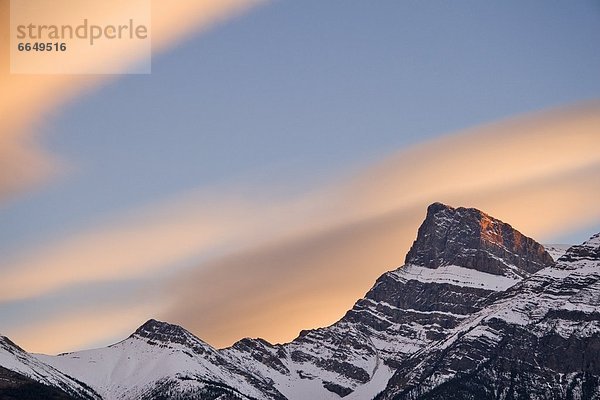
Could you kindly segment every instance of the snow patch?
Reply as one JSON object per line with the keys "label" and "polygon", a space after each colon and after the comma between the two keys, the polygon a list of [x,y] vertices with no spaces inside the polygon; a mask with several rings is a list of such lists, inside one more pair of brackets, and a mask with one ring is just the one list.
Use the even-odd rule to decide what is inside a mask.
{"label": "snow patch", "polygon": [[465,287],[469,287],[497,291],[503,291],[519,282],[521,278],[501,276],[487,273],[463,267],[453,265],[441,266],[435,269],[428,268],[410,264],[408,264],[391,273],[402,281],[416,280],[425,283],[445,283]]}

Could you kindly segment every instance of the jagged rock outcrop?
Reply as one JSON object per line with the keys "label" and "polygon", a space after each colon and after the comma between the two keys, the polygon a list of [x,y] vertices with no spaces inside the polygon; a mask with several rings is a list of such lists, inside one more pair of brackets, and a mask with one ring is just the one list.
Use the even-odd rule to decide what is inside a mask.
{"label": "jagged rock outcrop", "polygon": [[534,240],[525,236],[508,224],[494,218],[474,208],[453,208],[440,203],[434,203],[428,207],[426,219],[419,229],[417,238],[406,257],[405,263],[432,268],[448,265],[457,265],[496,275],[501,275],[511,277],[516,275],[523,277],[524,273],[531,274],[551,265],[555,262],[541,245]]}

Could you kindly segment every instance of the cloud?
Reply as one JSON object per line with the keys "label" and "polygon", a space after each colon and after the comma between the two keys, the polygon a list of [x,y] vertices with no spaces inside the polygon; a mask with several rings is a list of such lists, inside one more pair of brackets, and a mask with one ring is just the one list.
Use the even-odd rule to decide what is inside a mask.
{"label": "cloud", "polygon": [[[68,101],[97,87],[107,80],[111,79],[111,75],[29,75],[11,74],[9,70],[9,54],[10,0],[0,0],[0,95],[0,128],[2,132],[0,139],[0,203],[21,192],[45,181],[63,169],[64,165],[41,148],[37,134],[39,126],[43,124],[50,113],[55,112]],[[262,0],[180,0],[169,2],[161,0],[152,0],[152,50],[154,54],[171,46],[189,34],[209,28],[215,24],[239,14],[251,7],[260,4]],[[114,46],[113,50],[80,61],[86,63],[119,63],[124,70],[143,56],[132,48]],[[104,0],[85,4],[90,15],[128,12],[120,0]],[[45,7],[48,13],[63,14],[73,7],[72,2],[65,1],[41,0],[36,3],[36,7]]]}
{"label": "cloud", "polygon": [[[565,109],[547,111],[456,133],[400,151],[361,173],[291,197],[276,195],[267,188],[214,188],[209,192],[195,193],[124,216],[116,216],[113,222],[29,251],[24,256],[1,260],[0,300],[8,307],[11,301],[57,293],[77,285],[123,280],[153,280],[161,285],[164,309],[157,311],[158,317],[184,325],[212,344],[224,346],[243,336],[261,336],[273,341],[289,340],[301,329],[329,324],[339,318],[346,309],[371,286],[377,276],[401,263],[429,203],[439,200],[454,205],[478,207],[510,223],[526,234],[542,240],[600,221],[597,200],[600,196],[600,103],[592,102]],[[45,345],[32,343],[31,347],[43,352]],[[49,328],[58,329],[59,322],[49,322]]]}
{"label": "cloud", "polygon": [[49,244],[23,256],[18,256],[0,265],[3,278],[0,282],[0,302],[17,300],[41,295],[74,285],[100,281],[123,280],[143,275],[147,276],[197,255],[201,255],[235,240],[237,234],[248,233],[248,225],[254,226],[258,223],[246,207],[233,200],[229,202],[222,198],[220,203],[203,201],[192,196],[196,200],[176,201],[136,212],[131,215],[120,216],[110,223]]}
{"label": "cloud", "polygon": [[167,274],[179,264],[188,264],[194,259],[214,256],[290,234],[296,235],[320,229],[327,220],[332,221],[343,218],[343,213],[324,215],[328,207],[334,207],[335,203],[328,193],[315,194],[306,198],[281,200],[275,197],[268,199],[263,195],[251,196],[239,188],[213,188],[218,197],[206,191],[190,194],[162,203],[140,208],[129,214],[115,216],[111,221],[69,237],[61,238],[37,248],[0,261],[0,270],[3,278],[0,282],[0,303],[43,295],[75,285],[95,282],[132,279],[137,277],[160,276]]}
{"label": "cloud", "polygon": [[[596,150],[600,142],[600,100],[566,108],[550,110],[477,127],[427,142],[393,155],[380,164],[368,170],[351,182],[349,192],[354,194],[353,202],[358,202],[361,208],[367,208],[374,215],[396,210],[407,205],[445,198],[454,198],[466,204],[472,203],[471,199],[486,193],[495,193],[501,188],[558,178],[568,172],[582,171],[596,166],[600,160],[600,154]],[[515,215],[508,213],[505,218],[519,223],[522,229],[541,239],[559,230],[564,230],[566,221],[556,221],[555,228],[541,229],[538,218],[523,218],[515,209]],[[569,211],[571,224],[580,225],[585,218],[566,203],[557,205],[557,209]],[[593,180],[583,193],[594,191]],[[502,200],[510,204],[511,198],[503,196]],[[489,212],[494,213],[497,209],[493,207]],[[557,195],[561,188],[556,186]]]}
{"label": "cloud", "polygon": [[145,321],[155,314],[156,310],[160,310],[162,305],[147,298],[145,302],[138,302],[119,306],[119,311],[115,312],[115,307],[106,307],[101,305],[85,309],[77,310],[46,318],[35,320],[4,332],[12,338],[18,338],[18,344],[28,351],[33,352],[42,351],[47,354],[55,354],[103,345],[108,341],[117,342],[128,336],[132,333],[131,328],[138,325],[140,321]]}

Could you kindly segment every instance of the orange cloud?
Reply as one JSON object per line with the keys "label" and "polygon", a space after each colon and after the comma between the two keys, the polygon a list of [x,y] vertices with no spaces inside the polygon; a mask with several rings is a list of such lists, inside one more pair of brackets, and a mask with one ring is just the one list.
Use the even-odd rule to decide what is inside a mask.
{"label": "orange cloud", "polygon": [[42,351],[48,354],[57,354],[61,352],[75,351],[95,346],[99,343],[106,343],[107,339],[114,342],[120,341],[132,333],[132,328],[155,315],[156,310],[160,310],[163,306],[157,302],[146,301],[142,303],[123,305],[117,314],[113,308],[99,306],[92,309],[81,310],[64,314],[46,319],[33,321],[13,329],[4,330],[2,334],[19,339],[18,345],[29,351],[34,352]]}
{"label": "orange cloud", "polygon": [[[600,162],[600,153],[596,150],[600,142],[600,100],[572,107],[538,113],[474,128],[415,146],[411,149],[397,153],[353,181],[349,190],[359,196],[360,207],[368,206],[376,214],[394,210],[407,204],[434,199],[442,195],[469,199],[472,194],[493,191],[504,185],[508,186],[554,176],[592,166]],[[542,235],[546,232],[533,232]]]}
{"label": "orange cloud", "polygon": [[[11,74],[9,70],[9,54],[10,0],[0,0],[0,94],[0,201],[45,180],[61,169],[61,165],[38,146],[36,131],[48,114],[55,111],[74,97],[94,88],[112,76],[108,75],[27,75]],[[190,33],[209,28],[214,24],[236,15],[253,6],[263,2],[259,0],[179,0],[170,2],[159,0],[152,0],[152,51],[155,53],[166,48]],[[135,48],[114,46],[106,51],[80,61],[84,63],[119,63],[124,70],[142,56]],[[121,0],[86,2],[90,15],[106,15],[112,13],[128,13]],[[73,2],[57,2],[50,0],[40,0],[38,6],[47,8],[47,15],[68,13]]]}

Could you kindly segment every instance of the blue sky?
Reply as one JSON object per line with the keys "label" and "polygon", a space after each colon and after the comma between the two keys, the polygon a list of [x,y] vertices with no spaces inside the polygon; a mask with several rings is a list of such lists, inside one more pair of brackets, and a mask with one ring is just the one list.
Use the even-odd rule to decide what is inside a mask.
{"label": "blue sky", "polygon": [[596,97],[600,91],[600,52],[598,48],[600,8],[597,2],[533,1],[482,2],[476,1],[445,2],[383,1],[376,6],[364,1],[281,1],[267,4],[153,58],[151,75],[126,75],[64,109],[43,124],[45,146],[76,167],[74,173],[2,210],[2,247],[9,250],[24,240],[33,240],[88,223],[109,213],[193,188],[210,186],[223,181],[255,179],[259,182],[289,182],[289,177],[305,183],[378,158],[406,145],[463,128],[517,114]]}
{"label": "blue sky", "polygon": [[[119,75],[42,120],[39,135],[43,147],[71,166],[66,173],[41,187],[23,194],[0,208],[0,252],[13,257],[58,238],[71,236],[123,213],[200,189],[217,191],[222,185],[239,184],[289,194],[347,175],[409,146],[474,126],[530,112],[598,98],[600,93],[600,4],[596,1],[377,1],[302,1],[271,1],[153,56],[151,75]],[[600,221],[591,221],[587,227],[554,235],[552,241],[581,241],[600,226]]]}

